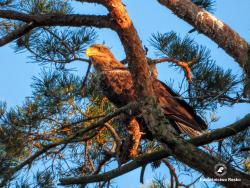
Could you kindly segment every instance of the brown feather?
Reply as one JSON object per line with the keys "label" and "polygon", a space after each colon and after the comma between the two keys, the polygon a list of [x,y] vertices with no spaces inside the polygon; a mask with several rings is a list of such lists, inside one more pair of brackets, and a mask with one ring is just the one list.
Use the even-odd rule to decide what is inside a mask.
{"label": "brown feather", "polygon": [[[90,48],[93,48],[98,51],[100,51],[100,55],[95,56],[91,56],[91,60],[99,75],[100,86],[105,96],[114,104],[119,107],[127,104],[132,101],[136,100],[136,96],[133,84],[132,77],[130,73],[123,64],[116,60],[112,54],[105,46],[99,45],[94,45]],[[173,123],[175,127],[177,126],[178,131],[187,133],[191,137],[196,136],[200,133],[207,129],[206,123],[195,113],[194,109],[183,100],[166,85],[157,79],[153,79],[153,88],[156,95],[159,103],[164,110],[166,117]]]}

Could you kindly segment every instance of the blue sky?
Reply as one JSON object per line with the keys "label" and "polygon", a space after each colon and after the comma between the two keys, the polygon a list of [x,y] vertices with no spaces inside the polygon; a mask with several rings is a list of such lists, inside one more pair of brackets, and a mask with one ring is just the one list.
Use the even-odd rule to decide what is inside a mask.
{"label": "blue sky", "polygon": [[[40,71],[41,66],[34,63],[26,63],[29,62],[28,53],[22,53],[16,54],[11,46],[13,45],[9,45],[0,48],[1,61],[0,76],[1,85],[0,90],[0,101],[6,101],[9,106],[14,106],[22,103],[25,97],[31,95],[31,90],[30,85],[32,82],[32,76],[37,76]],[[144,45],[149,45],[148,41],[152,33],[160,32],[164,33],[173,30],[180,34],[181,36],[185,36],[186,34],[192,27],[174,15],[166,8],[158,4],[156,0],[125,0],[124,2]],[[215,16],[229,25],[243,37],[248,41],[250,41],[250,10],[250,1],[244,0],[240,0],[236,1],[232,0],[217,0],[215,8]],[[216,60],[217,64],[225,68],[232,68],[235,74],[240,74],[241,70],[231,57],[229,56],[213,42],[211,40],[204,36],[195,32],[191,36],[196,39],[197,42],[206,46],[211,50],[212,57]],[[221,127],[233,122],[239,118],[250,112],[250,105],[239,104],[232,107],[222,108],[218,108],[219,121],[211,125],[210,129]],[[116,34],[109,30],[106,29],[99,32],[99,42],[105,41],[106,45],[110,46],[117,59],[123,59],[124,57],[123,49]],[[139,187],[139,171],[135,171],[115,180],[119,185],[119,187]],[[105,14],[106,10],[99,6],[76,3],[76,12],[87,14]],[[159,65],[159,78],[164,81],[175,78],[176,74],[180,73],[169,69],[167,65]],[[81,63],[75,63],[70,65],[78,70],[78,74],[82,75],[86,67]],[[145,179],[149,179],[153,176],[148,167]],[[168,171],[166,167],[161,167],[159,171],[163,174]],[[154,57],[153,51],[150,51],[149,56]]]}

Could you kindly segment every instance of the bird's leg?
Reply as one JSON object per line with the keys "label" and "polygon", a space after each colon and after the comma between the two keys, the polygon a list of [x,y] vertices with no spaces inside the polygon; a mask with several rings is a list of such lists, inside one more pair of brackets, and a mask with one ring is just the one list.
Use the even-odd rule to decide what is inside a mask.
{"label": "bird's leg", "polygon": [[130,117],[128,118],[127,118],[126,122],[128,122],[127,125],[128,136],[127,137],[122,144],[120,148],[119,155],[119,163],[122,164],[135,157],[138,155],[138,147],[139,147],[142,134],[140,131],[140,127],[139,124],[134,117]]}

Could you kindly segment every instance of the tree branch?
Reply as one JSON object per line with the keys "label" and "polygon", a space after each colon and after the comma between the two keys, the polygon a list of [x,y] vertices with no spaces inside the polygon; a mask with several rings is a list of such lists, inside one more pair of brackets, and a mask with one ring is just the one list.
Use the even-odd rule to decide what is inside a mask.
{"label": "tree branch", "polygon": [[146,106],[144,114],[148,114],[152,113],[153,116],[156,117],[159,123],[153,126],[149,124],[148,126],[154,137],[161,141],[165,146],[167,148],[171,151],[171,155],[176,159],[201,173],[206,177],[214,178],[218,178],[214,172],[214,168],[216,164],[220,163],[224,163],[227,167],[227,174],[224,175],[223,178],[237,178],[242,180],[239,182],[231,182],[223,181],[218,183],[227,187],[233,187],[237,186],[244,187],[250,187],[250,176],[240,171],[233,168],[228,164],[227,165],[220,159],[210,155],[202,150],[196,147],[192,144],[176,136],[166,128],[166,124],[164,124],[164,120],[162,120],[162,116],[164,116],[158,108],[158,106],[154,107],[150,106]]}
{"label": "tree branch", "polygon": [[[147,164],[167,157],[171,155],[172,153],[168,148],[164,148],[164,149],[137,157],[132,162],[122,166],[122,167],[118,168],[102,174],[91,176],[84,177],[64,178],[60,179],[61,184],[63,185],[67,185],[85,183],[90,183],[102,181],[107,181],[126,173]],[[188,141],[196,146],[200,146],[208,144],[216,140],[225,138],[233,135],[248,128],[250,125],[250,114],[240,120],[232,124],[221,129],[216,130],[212,132],[196,138],[194,138]],[[213,139],[210,138],[215,138]]]}
{"label": "tree branch", "polygon": [[98,128],[101,126],[104,126],[105,123],[118,115],[122,113],[126,113],[126,112],[130,113],[134,113],[134,111],[137,111],[137,104],[135,103],[131,103],[127,105],[118,109],[104,117],[96,122],[85,128],[81,129],[74,134],[58,142],[57,142],[43,146],[43,148],[31,156],[23,162],[15,167],[9,170],[9,172],[5,174],[3,179],[0,183],[0,187],[4,186],[8,180],[9,179],[10,179],[13,174],[20,170],[25,166],[30,164],[37,158],[52,148],[56,147],[60,145],[69,143],[71,141],[78,136],[79,136],[88,132],[91,130]]}
{"label": "tree branch", "polygon": [[147,65],[147,61],[143,47],[140,39],[131,19],[130,18],[123,3],[119,0],[99,0],[106,6],[110,13],[110,15],[113,19],[116,25],[115,29],[122,43],[125,50],[126,56],[126,60],[128,63],[129,70],[132,76],[135,88],[136,93],[140,99],[145,100],[145,97],[153,97],[153,90],[151,82],[150,72]]}
{"label": "tree branch", "polygon": [[11,33],[0,39],[0,46],[2,46],[24,35],[34,28],[36,27],[49,26],[70,26],[77,27],[88,26],[100,28],[107,28],[114,29],[114,24],[110,18],[109,16],[104,16],[84,15],[76,14],[62,15],[56,14],[36,15],[32,15],[15,11],[7,10],[0,10],[0,18],[2,18],[21,21],[28,23],[18,28]]}
{"label": "tree branch", "polygon": [[190,66],[195,62],[189,61],[190,62],[186,62],[172,58],[161,58],[159,59],[149,59],[149,64],[158,64],[164,62],[171,62],[182,68],[184,70],[186,77],[186,78],[189,83],[192,82],[192,75]]}
{"label": "tree branch", "polygon": [[223,139],[234,135],[237,134],[237,133],[247,129],[250,125],[250,114],[249,114],[245,116],[245,117],[238,121],[228,126],[223,128],[217,129],[209,133],[204,134],[200,136],[194,138],[189,141],[191,143],[197,146],[198,145],[204,145],[213,142],[213,141]]}
{"label": "tree branch", "polygon": [[0,46],[2,46],[9,43],[10,42],[26,34],[34,28],[36,27],[36,23],[35,25],[34,22],[29,22],[31,23],[28,23],[18,27],[18,28],[10,33],[9,33],[5,36],[1,38],[0,39]]}
{"label": "tree branch", "polygon": [[166,157],[166,152],[165,150],[163,151],[157,151],[152,154],[153,153],[143,155],[138,157],[131,162],[119,168],[117,168],[108,172],[101,174],[90,176],[80,177],[70,178],[60,179],[61,185],[67,185],[78,184],[91,183],[103,181],[107,181],[114,178],[131,171],[137,168],[142,166],[142,165],[146,164],[150,161],[154,161],[159,160],[165,157]]}
{"label": "tree branch", "polygon": [[82,2],[90,3],[94,3],[101,4],[105,6],[105,1],[101,0],[75,0],[79,2],[80,2],[84,3]]}
{"label": "tree branch", "polygon": [[246,73],[249,78],[250,76],[250,45],[236,32],[227,25],[220,20],[215,17],[210,13],[200,8],[193,3],[189,0],[158,0],[159,3],[173,11],[173,13],[193,26],[195,29],[204,34],[219,45],[222,48],[231,56],[236,60]]}

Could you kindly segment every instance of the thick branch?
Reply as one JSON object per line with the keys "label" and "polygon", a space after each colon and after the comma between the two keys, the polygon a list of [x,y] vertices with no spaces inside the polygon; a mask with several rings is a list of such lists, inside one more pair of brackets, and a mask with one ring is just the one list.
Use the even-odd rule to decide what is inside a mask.
{"label": "thick branch", "polygon": [[[154,97],[151,81],[144,52],[140,40],[131,20],[128,15],[126,10],[120,0],[102,0],[105,2],[106,6],[110,12],[110,14],[118,27],[116,30],[124,46],[128,61],[129,67],[130,72],[131,72],[137,95],[138,95],[139,99],[146,102],[143,106],[144,113],[142,115],[149,130],[155,138],[166,144],[169,148],[173,156],[177,159],[194,169],[201,172],[203,175],[211,177],[216,177],[214,173],[214,166],[220,161],[195,147],[191,144],[182,140],[183,139],[178,138],[168,129],[166,125],[165,116],[160,106],[155,102]],[[241,186],[249,186],[250,182],[249,177],[236,170],[231,168],[228,165],[228,172],[227,177],[238,177],[242,179]],[[219,182],[224,185],[230,186],[228,182]],[[232,186],[237,186],[233,182]],[[246,62],[242,62],[244,66]],[[237,43],[238,45],[242,43]]]}
{"label": "thick branch", "polygon": [[26,34],[35,27],[37,26],[32,22],[30,22],[30,23],[22,25],[23,26],[20,26],[15,30],[10,33],[9,33],[5,36],[1,38],[0,39],[0,46],[2,46],[22,36]]}
{"label": "thick branch", "polygon": [[3,179],[0,183],[0,187],[2,187],[11,176],[18,171],[24,167],[24,166],[29,165],[36,159],[43,154],[52,148],[56,147],[60,145],[69,143],[71,141],[77,137],[86,133],[90,131],[100,127],[100,126],[104,126],[104,124],[113,118],[122,113],[126,113],[127,112],[132,113],[137,110],[137,104],[135,103],[131,103],[127,105],[118,109],[104,117],[99,120],[95,123],[94,123],[87,127],[79,130],[79,131],[72,135],[58,142],[53,143],[45,146],[40,150],[31,156],[23,162],[15,167],[9,170],[9,172],[5,174],[4,178]]}
{"label": "thick branch", "polygon": [[28,22],[35,21],[33,20],[34,16],[35,15],[30,15],[25,13],[9,10],[0,10],[0,17],[3,18],[7,19],[16,20],[27,22]]}
{"label": "thick branch", "polygon": [[161,151],[157,151],[152,154],[146,154],[139,157],[134,160],[130,163],[123,166],[102,174],[94,175],[92,176],[80,177],[60,179],[61,185],[81,184],[86,183],[90,183],[103,181],[107,181],[114,178],[131,171],[143,165],[148,163],[150,161],[154,161],[159,160],[165,157],[166,157],[166,152]]}
{"label": "thick branch", "polygon": [[0,10],[0,17],[3,18],[14,20],[22,21],[28,23],[23,26],[21,26],[11,33],[0,39],[0,46],[2,46],[23,35],[24,35],[31,30],[36,27],[47,26],[71,26],[75,27],[88,26],[100,28],[109,28],[114,29],[114,25],[110,17],[106,16],[83,15],[77,14],[61,15],[57,14],[37,15],[32,15],[15,11],[5,10]]}
{"label": "thick branch", "polygon": [[145,56],[144,50],[137,32],[127,12],[123,3],[119,0],[101,0],[105,5],[109,11],[111,16],[114,20],[116,27],[115,29],[122,43],[125,50],[126,55],[126,59],[128,63],[129,69],[132,75],[133,80],[136,91],[138,97],[144,100],[146,97],[153,96],[153,90],[148,66],[147,65],[147,60]]}
{"label": "thick branch", "polygon": [[194,27],[195,29],[209,37],[209,38],[215,42],[222,48],[239,63],[239,64],[245,71],[249,78],[250,74],[250,46],[244,39],[240,37],[238,33],[233,30],[227,25],[215,17],[210,13],[200,8],[193,3],[189,0],[158,0],[158,2],[170,9],[175,14],[182,19],[186,21]]}
{"label": "thick branch", "polygon": [[198,137],[196,137],[190,140],[190,144],[191,143],[197,146],[198,145],[204,145],[213,142],[213,141],[223,139],[227,137],[232,136],[242,131],[247,129],[250,125],[250,114],[248,114],[242,119],[228,126],[223,128],[217,129],[216,130]]}
{"label": "thick branch", "polygon": [[[163,119],[164,114],[160,113],[159,107],[149,106],[149,105],[145,107],[145,114],[151,114],[152,112],[153,117],[156,117],[156,121],[158,124],[153,123],[153,126],[149,124],[148,127],[152,133],[154,137],[159,139],[171,152],[171,155],[176,159],[201,173],[206,177],[214,178],[218,178],[214,172],[214,168],[218,163],[222,163],[224,162],[214,156],[212,156],[196,147],[192,144],[182,139],[177,137],[171,132],[166,128],[167,126],[162,119]],[[223,178],[237,178],[242,180],[238,182],[223,181],[218,183],[227,187],[234,187],[238,186],[243,187],[250,187],[250,176],[239,171],[235,169],[228,165],[227,165],[227,174],[224,175]]]}
{"label": "thick branch", "polygon": [[[62,185],[66,185],[82,183],[91,183],[101,181],[107,181],[126,173],[140,167],[144,165],[167,157],[171,155],[171,151],[166,148],[149,154],[146,154],[138,157],[132,161],[132,162],[114,170],[112,170],[106,173],[93,176],[82,177],[70,178],[60,179],[60,181]],[[200,146],[208,144],[216,140],[225,138],[233,135],[248,128],[250,125],[250,115],[247,115],[242,119],[232,124],[221,129],[216,130],[212,132],[196,138],[194,138],[188,141],[196,146]],[[143,161],[143,163],[140,162]],[[215,139],[210,139],[213,138]]]}

